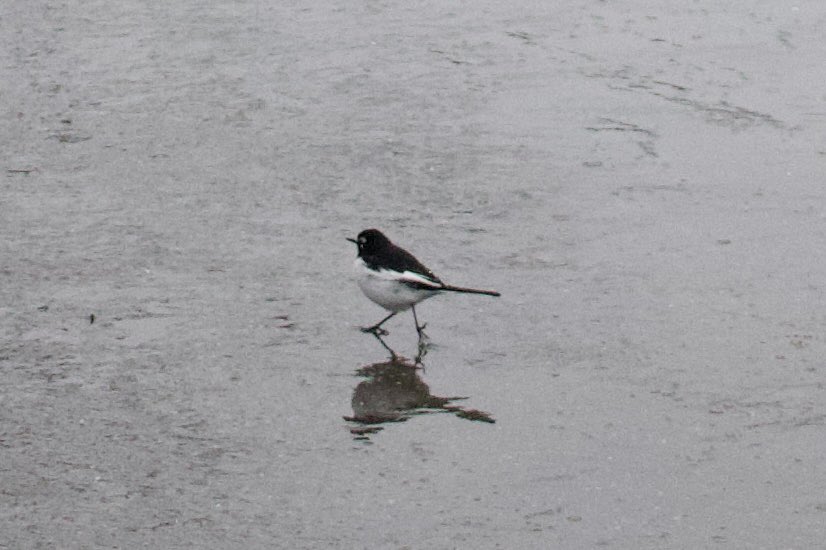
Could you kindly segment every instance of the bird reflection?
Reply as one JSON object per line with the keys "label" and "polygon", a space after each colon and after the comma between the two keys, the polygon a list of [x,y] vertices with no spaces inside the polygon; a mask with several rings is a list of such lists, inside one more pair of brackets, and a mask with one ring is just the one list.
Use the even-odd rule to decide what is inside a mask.
{"label": "bird reflection", "polygon": [[467,397],[439,397],[431,394],[428,386],[419,375],[423,370],[421,363],[424,350],[420,347],[419,354],[413,362],[397,354],[380,338],[376,336],[391,355],[388,360],[359,368],[356,373],[366,379],[358,384],[353,393],[352,402],[353,416],[343,418],[358,425],[350,427],[351,433],[358,439],[368,439],[369,435],[382,430],[384,424],[391,422],[403,422],[416,415],[438,413],[451,413],[461,418],[469,420],[491,423],[496,422],[489,414],[478,410],[464,408],[452,403]]}

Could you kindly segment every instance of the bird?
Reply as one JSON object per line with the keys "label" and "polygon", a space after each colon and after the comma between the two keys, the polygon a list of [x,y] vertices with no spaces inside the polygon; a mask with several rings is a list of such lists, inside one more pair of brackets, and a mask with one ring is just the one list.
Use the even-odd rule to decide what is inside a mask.
{"label": "bird", "polygon": [[393,243],[379,229],[367,229],[360,232],[356,239],[346,238],[358,246],[358,253],[354,267],[358,275],[358,284],[364,294],[372,301],[391,313],[374,325],[361,328],[363,332],[386,336],[387,331],[381,328],[383,324],[398,313],[408,309],[412,310],[414,321],[420,340],[424,337],[424,329],[426,325],[419,325],[414,305],[428,298],[444,292],[450,292],[487,295],[497,297],[501,294],[496,291],[462,287],[446,284],[409,252]]}

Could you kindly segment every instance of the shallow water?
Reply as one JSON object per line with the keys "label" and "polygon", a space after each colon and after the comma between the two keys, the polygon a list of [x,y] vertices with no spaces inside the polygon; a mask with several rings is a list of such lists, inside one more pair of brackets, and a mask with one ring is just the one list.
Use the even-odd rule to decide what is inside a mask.
{"label": "shallow water", "polygon": [[[199,2],[19,3],[0,20],[0,80],[3,84],[0,302],[0,548],[66,548],[813,548],[822,544],[826,510],[823,280],[825,146],[823,96],[826,8],[816,1],[726,7],[706,0],[683,5],[570,1],[549,5],[339,4],[316,6],[249,1],[205,8]],[[355,250],[343,238],[377,226],[451,284],[495,288],[503,296],[439,296],[416,308],[431,341],[421,362],[411,314],[402,313],[387,323],[389,348],[358,330],[385,314],[362,296],[349,272]]]}

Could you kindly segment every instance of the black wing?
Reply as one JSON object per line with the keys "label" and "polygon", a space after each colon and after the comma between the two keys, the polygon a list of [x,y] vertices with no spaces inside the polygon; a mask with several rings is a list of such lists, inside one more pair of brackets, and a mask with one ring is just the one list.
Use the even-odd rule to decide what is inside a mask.
{"label": "black wing", "polygon": [[[392,244],[388,249],[385,250],[381,266],[377,262],[377,256],[365,256],[362,258],[368,266],[374,269],[386,268],[401,273],[408,271],[422,276],[440,285],[444,285],[441,280],[411,254],[405,250]],[[415,286],[415,282],[408,282],[411,286]]]}

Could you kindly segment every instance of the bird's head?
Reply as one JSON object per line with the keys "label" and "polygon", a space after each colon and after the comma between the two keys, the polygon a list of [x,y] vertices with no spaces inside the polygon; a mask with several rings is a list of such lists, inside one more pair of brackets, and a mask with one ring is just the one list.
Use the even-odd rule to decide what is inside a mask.
{"label": "bird's head", "polygon": [[346,239],[356,244],[358,248],[359,256],[371,255],[388,246],[390,243],[389,239],[377,229],[367,229],[359,233],[356,239],[348,238]]}

